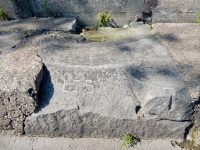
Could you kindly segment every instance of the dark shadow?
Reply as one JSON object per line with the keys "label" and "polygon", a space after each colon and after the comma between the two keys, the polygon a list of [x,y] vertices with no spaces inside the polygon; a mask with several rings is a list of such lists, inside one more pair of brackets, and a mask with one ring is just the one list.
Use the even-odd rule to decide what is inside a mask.
{"label": "dark shadow", "polygon": [[170,34],[162,34],[160,35],[161,37],[162,38],[169,41],[170,42],[178,41],[178,39],[175,35],[168,33]]}
{"label": "dark shadow", "polygon": [[114,28],[118,28],[119,27],[115,21],[113,20],[115,19],[109,19],[108,23],[107,21],[107,26],[110,26]]}
{"label": "dark shadow", "polygon": [[186,139],[188,134],[189,134],[190,130],[190,128],[191,130],[194,124],[193,123],[191,124],[187,127],[185,128],[184,139]]}
{"label": "dark shadow", "polygon": [[152,22],[152,17],[154,8],[157,6],[157,0],[144,0],[144,4],[142,10],[142,19],[143,23],[151,24]]}
{"label": "dark shadow", "polygon": [[54,93],[54,86],[51,81],[51,76],[49,71],[45,65],[43,65],[43,77],[42,81],[40,85],[38,96],[38,106],[36,110],[35,111],[36,114],[38,112],[48,105]]}
{"label": "dark shadow", "polygon": [[157,68],[157,74],[160,74],[165,76],[174,77],[178,77],[179,74],[176,72],[179,72],[174,69],[176,68],[170,68],[164,67],[166,68],[162,67],[164,68]]}
{"label": "dark shadow", "polygon": [[155,33],[155,35],[157,35],[158,40],[161,39],[161,40],[165,40],[171,42],[175,42],[179,41],[178,37],[173,34],[169,33],[167,34],[159,33]]}
{"label": "dark shadow", "polygon": [[121,45],[118,47],[121,52],[131,52],[132,50],[130,47]]}
{"label": "dark shadow", "polygon": [[139,66],[135,66],[137,67],[131,67],[127,69],[127,71],[130,75],[132,77],[140,81],[144,79],[147,79],[147,76],[146,71]]}

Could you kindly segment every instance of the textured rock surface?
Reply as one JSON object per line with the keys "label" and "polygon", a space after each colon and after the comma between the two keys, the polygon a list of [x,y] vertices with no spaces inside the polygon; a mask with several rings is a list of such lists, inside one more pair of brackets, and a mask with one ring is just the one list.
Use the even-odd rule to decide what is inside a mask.
{"label": "textured rock surface", "polygon": [[155,34],[158,39],[162,44],[164,46],[167,48],[174,60],[174,62],[180,73],[182,78],[186,84],[189,89],[193,101],[197,101],[199,99],[200,95],[200,60],[199,62],[200,54],[200,26],[197,24],[154,24],[153,27],[152,33]]}
{"label": "textured rock surface", "polygon": [[156,23],[193,23],[197,23],[197,12],[199,12],[200,8],[200,1],[198,0],[157,0],[157,8],[156,6],[153,12],[153,22]]}
{"label": "textured rock surface", "polygon": [[[190,92],[191,98],[197,104],[199,104],[200,96],[200,60],[199,62],[200,56],[200,26],[197,24],[154,24],[152,33],[155,34],[158,39],[169,51],[174,60],[175,64],[177,67],[180,73],[182,78]],[[195,112],[196,110],[195,115],[194,125],[198,128],[191,132],[193,133],[192,134],[194,139],[197,144],[200,144],[200,107],[196,105]]]}
{"label": "textured rock surface", "polygon": [[18,9],[17,4],[16,6],[13,0],[5,0],[7,1],[0,0],[0,8],[3,8],[6,13],[7,15],[8,13],[8,19],[14,19],[19,18],[18,11]]}
{"label": "textured rock surface", "polygon": [[185,85],[182,81],[177,70],[174,66],[171,58],[166,49],[160,45],[156,39],[149,35],[141,37],[100,43],[87,43],[84,39],[71,35],[66,34],[62,37],[56,38],[47,38],[41,41],[39,48],[39,54],[42,58],[46,66],[44,69],[45,77],[42,84],[43,88],[40,92],[40,107],[37,112],[26,119],[25,124],[25,131],[27,135],[36,136],[57,136],[80,137],[120,137],[125,133],[129,133],[146,138],[172,138],[183,139],[186,127],[190,126],[192,113],[192,107],[188,91]]}
{"label": "textured rock surface", "polygon": [[31,115],[35,109],[37,104],[37,95],[40,83],[42,79],[42,64],[41,60],[37,55],[37,51],[32,49],[24,49],[22,50],[14,51],[0,55],[0,130],[14,129],[17,132],[23,133],[24,121],[25,117]]}
{"label": "textured rock surface", "polygon": [[0,55],[4,52],[8,51],[16,46],[17,44],[21,43],[24,38],[22,35],[22,33],[14,32],[10,31],[12,32],[4,32],[0,31]]}
{"label": "textured rock surface", "polygon": [[44,30],[42,29],[50,30],[54,30],[71,31],[75,31],[76,27],[76,18],[52,18],[48,17],[50,18],[44,18],[36,19],[32,18],[9,21],[6,21],[0,22],[0,31],[11,31],[20,30],[24,31],[33,30]]}

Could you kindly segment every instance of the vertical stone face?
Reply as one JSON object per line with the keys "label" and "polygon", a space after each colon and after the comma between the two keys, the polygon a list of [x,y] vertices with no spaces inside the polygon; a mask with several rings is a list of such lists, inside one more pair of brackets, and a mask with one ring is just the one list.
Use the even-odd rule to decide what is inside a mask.
{"label": "vertical stone face", "polygon": [[1,55],[0,64],[0,130],[15,130],[16,132],[23,133],[24,123],[25,118],[33,113],[37,105],[37,95],[39,88],[40,83],[42,79],[42,64],[41,60],[37,55],[35,50],[29,49],[25,49],[23,50],[19,50],[14,52],[6,53]]}
{"label": "vertical stone face", "polygon": [[143,12],[148,14],[153,12],[154,9],[157,5],[157,0],[144,0],[144,5],[142,10]]}
{"label": "vertical stone face", "polygon": [[140,16],[141,14],[141,10],[143,6],[143,0],[125,0],[127,1],[119,0],[110,0],[106,1],[102,0],[67,0],[69,1],[61,0],[28,0],[30,1],[24,0],[18,0],[5,2],[2,0],[0,0],[0,6],[2,7],[14,17],[12,18],[25,18],[34,16],[41,17],[78,17],[79,24],[92,25],[96,25],[97,21],[97,14],[100,12],[104,11],[110,13],[111,13],[111,19],[115,19],[114,20],[117,24],[122,25],[129,23],[134,20],[136,16]]}
{"label": "vertical stone face", "polygon": [[197,23],[197,13],[200,9],[200,0],[106,0],[108,1],[100,0],[40,0],[16,0],[12,1],[10,0],[6,1],[0,0],[0,7],[4,8],[8,12],[11,19],[33,17],[31,16],[44,17],[78,17],[78,23],[81,25],[87,25],[92,26],[96,25],[97,21],[97,13],[104,11],[110,13],[112,21],[116,23],[121,26],[129,23],[135,20],[136,16],[142,17],[142,13],[150,14],[153,12],[153,23],[162,22],[188,22]]}
{"label": "vertical stone face", "polygon": [[100,0],[67,0],[69,1],[62,0],[56,1],[58,0],[50,0],[46,1],[36,0],[32,0],[31,4],[33,9],[33,13],[36,15],[43,16],[50,16],[63,17],[63,16],[67,17],[71,16],[74,17],[78,17],[79,24],[94,25],[96,25],[97,21],[97,14],[100,12],[104,11],[110,13],[111,13],[111,19],[114,19],[115,22],[122,25],[129,22],[133,21],[136,16],[141,14],[141,10],[143,5],[143,0],[124,0],[126,1],[120,0],[106,0],[108,1]]}

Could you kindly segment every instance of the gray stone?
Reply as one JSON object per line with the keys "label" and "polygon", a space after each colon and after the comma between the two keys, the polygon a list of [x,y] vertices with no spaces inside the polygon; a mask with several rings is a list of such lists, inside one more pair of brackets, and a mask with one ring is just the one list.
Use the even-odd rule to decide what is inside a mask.
{"label": "gray stone", "polygon": [[74,17],[74,16],[78,17],[78,20],[79,24],[86,25],[96,25],[97,21],[97,14],[103,11],[112,13],[111,14],[111,19],[114,19],[117,24],[122,25],[127,22],[128,23],[132,21],[132,17],[138,15],[140,15],[141,9],[143,5],[143,1],[139,0],[128,0],[124,1],[118,0],[119,1],[113,0],[108,1],[102,0],[84,0],[86,1],[76,0],[78,1],[71,0],[65,1],[67,0],[59,0],[59,2],[55,0],[48,0],[46,4],[44,4],[44,1],[40,0],[32,0],[36,6],[32,6],[32,8],[36,8],[38,9],[34,9],[33,13],[35,14],[39,14],[39,16],[56,16],[60,17],[64,16],[67,17],[71,16]]}
{"label": "gray stone", "polygon": [[159,0],[144,0],[144,5],[142,11],[142,12],[147,14],[151,14],[156,6],[157,6],[157,1]]}
{"label": "gray stone", "polygon": [[114,22],[121,27],[125,24],[129,24],[137,16],[144,19],[147,22],[151,21],[151,15],[153,15],[153,23],[162,22],[188,22],[197,23],[197,13],[200,9],[200,1],[198,0],[145,0],[125,0],[127,1],[119,0],[111,0],[107,1],[101,0],[67,0],[69,1],[63,0],[28,0],[14,0],[16,1],[8,0],[0,0],[0,8],[4,8],[8,14],[10,19],[15,19],[32,17],[36,16],[37,17],[68,17],[77,18],[79,25],[96,26],[98,19],[97,14],[104,11],[111,14],[111,22]]}
{"label": "gray stone", "polygon": [[[171,55],[174,60],[174,62],[180,73],[182,79],[185,83],[190,93],[191,100],[194,101],[194,104],[199,104],[200,96],[200,60],[199,62],[200,54],[200,48],[199,50],[200,44],[200,36],[199,31],[200,33],[200,28],[198,24],[165,24],[159,23],[161,24],[157,24],[153,25],[153,28],[152,33],[155,34],[158,39],[162,44],[164,46],[168,49]],[[197,105],[195,109],[194,118],[194,127],[192,128],[189,136],[191,136],[189,140],[193,140],[193,142],[195,142],[200,145],[200,105]]]}
{"label": "gray stone", "polygon": [[60,1],[52,0],[45,1],[43,0],[18,0],[14,1],[14,2],[9,0],[9,5],[6,4],[8,3],[1,0],[0,1],[0,6],[4,8],[8,12],[16,19],[36,16],[37,17],[71,17],[73,18],[78,17],[78,23],[81,25],[86,25],[93,26],[97,24],[97,15],[98,13],[103,11],[111,13],[111,19],[119,25],[121,26],[125,23],[130,23],[133,19],[134,16],[141,16],[141,10],[143,6],[144,1],[142,0],[129,0],[125,1],[117,0],[119,1],[113,0],[108,1],[100,0],[83,0],[85,1],[77,0],[78,1],[71,0],[65,1],[67,0],[58,0]]}
{"label": "gray stone", "polygon": [[24,31],[33,30],[44,30],[42,29],[50,30],[54,30],[71,31],[76,31],[76,18],[52,18],[48,17],[50,18],[42,18],[36,19],[34,18],[22,19],[10,21],[6,21],[0,22],[0,31],[9,31],[20,30]]}
{"label": "gray stone", "polygon": [[22,33],[14,32],[1,32],[0,30],[0,55],[4,52],[9,51],[13,48],[20,43],[21,43],[24,38],[23,39]]}
{"label": "gray stone", "polygon": [[[13,147],[18,150],[32,150],[30,149],[39,150],[55,150],[66,150],[70,149],[77,150],[127,150],[126,146],[121,147],[122,140],[120,139],[114,139],[92,138],[78,138],[80,139],[64,138],[60,137],[60,138],[37,137],[19,136],[13,136],[12,132],[0,132],[0,137],[1,149],[4,150],[11,150],[14,148]],[[162,140],[161,139],[155,140],[147,140],[143,139],[136,145],[132,146],[127,149],[130,150],[159,150],[163,149],[166,150],[181,150],[181,148],[177,146],[175,147],[174,148],[170,142],[170,139],[166,139]]]}
{"label": "gray stone", "polygon": [[153,22],[156,23],[197,23],[197,12],[199,12],[200,8],[200,1],[198,0],[158,0],[157,7],[156,6],[153,12]]}
{"label": "gray stone", "polygon": [[200,43],[200,34],[199,36],[200,29],[198,24],[167,24],[159,23],[161,24],[157,24],[153,25],[153,28],[152,33],[155,34],[158,39],[162,44],[164,46],[168,49],[174,60],[175,64],[179,71],[183,80],[187,86],[190,92],[191,98],[194,101],[198,101],[200,96],[200,78],[199,74],[200,70],[200,60],[199,62],[200,54],[200,49],[199,51]]}
{"label": "gray stone", "polygon": [[43,39],[40,43],[39,48],[39,54],[42,58],[45,65],[45,80],[43,80],[39,101],[40,106],[36,112],[26,119],[25,124],[25,133],[29,136],[44,136],[91,137],[102,137],[106,138],[121,137],[125,133],[133,134],[143,138],[170,138],[183,139],[186,128],[191,124],[192,114],[193,112],[189,94],[185,85],[181,79],[166,48],[162,47],[156,39],[151,36],[146,36],[113,41],[101,43],[90,43],[79,37],[66,34],[64,37],[50,38]]}
{"label": "gray stone", "polygon": [[141,21],[139,22],[135,22],[133,20],[130,24],[130,27],[134,28],[138,28],[140,26],[145,24]]}
{"label": "gray stone", "polygon": [[7,1],[0,0],[0,8],[4,9],[5,13],[8,14],[8,19],[14,19],[19,18],[18,9],[17,4],[16,6],[13,0],[5,0]]}
{"label": "gray stone", "polygon": [[42,79],[42,64],[41,60],[38,56],[36,50],[30,49],[24,49],[22,50],[14,51],[0,55],[0,130],[14,130],[18,133],[23,133],[24,122],[25,118],[33,113],[37,105],[37,96],[39,88],[40,83]]}

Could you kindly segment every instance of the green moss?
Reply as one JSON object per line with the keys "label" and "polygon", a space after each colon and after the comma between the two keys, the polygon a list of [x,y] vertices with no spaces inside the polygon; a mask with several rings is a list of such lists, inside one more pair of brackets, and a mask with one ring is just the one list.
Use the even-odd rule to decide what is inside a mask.
{"label": "green moss", "polygon": [[200,26],[200,12],[198,12],[198,22]]}

